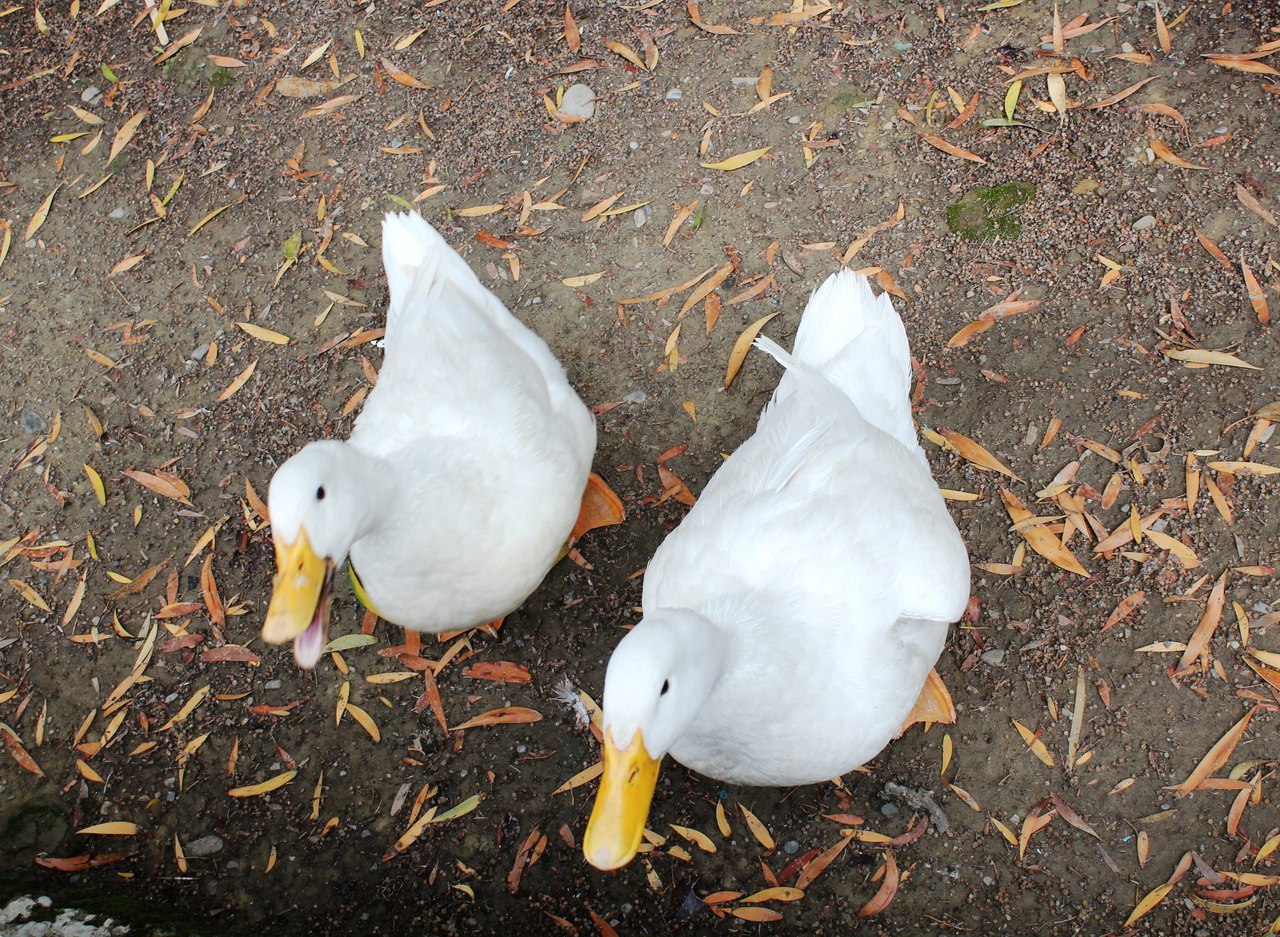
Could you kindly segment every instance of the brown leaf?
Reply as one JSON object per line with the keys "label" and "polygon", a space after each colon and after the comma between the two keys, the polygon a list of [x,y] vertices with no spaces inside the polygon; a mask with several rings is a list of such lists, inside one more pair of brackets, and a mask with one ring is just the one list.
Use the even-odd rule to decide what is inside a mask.
{"label": "brown leaf", "polygon": [[1177,168],[1201,170],[1207,170],[1209,167],[1188,162],[1175,154],[1163,141],[1153,138],[1149,144],[1154,154],[1164,162]]}
{"label": "brown leaf", "polygon": [[1094,103],[1084,106],[1088,109],[1098,109],[1108,107],[1120,102],[1140,89],[1155,78],[1149,77],[1138,82],[1108,97]]}
{"label": "brown leaf", "polygon": [[886,851],[885,855],[884,878],[877,893],[856,913],[859,918],[867,917],[880,913],[886,909],[897,894],[899,883],[899,873],[896,861],[891,851]]}
{"label": "brown leaf", "polygon": [[566,2],[564,13],[564,35],[570,52],[576,53],[579,49],[581,45],[581,38],[579,29],[571,8],[570,4]]}
{"label": "brown leaf", "polygon": [[165,559],[160,563],[143,571],[135,577],[127,584],[111,593],[107,594],[106,598],[111,601],[117,601],[141,591],[168,565],[170,559]]}
{"label": "brown leaf", "polygon": [[200,653],[200,659],[206,663],[246,663],[253,667],[257,667],[263,660],[249,649],[237,644],[224,644],[215,648],[210,648]]}
{"label": "brown leaf", "polygon": [[200,580],[202,599],[211,621],[217,628],[223,628],[226,624],[225,611],[218,592],[215,579],[212,570],[213,553],[211,551],[205,558],[201,571]]}
{"label": "brown leaf", "polygon": [[1244,57],[1225,54],[1210,54],[1203,56],[1215,64],[1224,67],[1254,74],[1280,75],[1280,71],[1263,62]]}
{"label": "brown leaf", "polygon": [[765,324],[780,313],[776,311],[758,319],[750,325],[741,333],[736,341],[731,353],[724,383],[725,390],[730,386],[740,369],[753,342]]}

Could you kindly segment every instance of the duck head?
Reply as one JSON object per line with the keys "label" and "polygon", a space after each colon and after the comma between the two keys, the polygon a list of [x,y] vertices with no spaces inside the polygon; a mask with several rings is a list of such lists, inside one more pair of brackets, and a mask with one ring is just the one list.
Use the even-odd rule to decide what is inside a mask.
{"label": "duck head", "polygon": [[604,732],[604,771],[583,842],[586,859],[600,870],[618,869],[630,862],[640,846],[663,757],[693,723],[720,675],[723,651],[712,622],[693,612],[681,609],[660,609],[647,616],[623,638],[611,657],[606,673],[603,714]]}
{"label": "duck head", "polygon": [[334,574],[346,559],[352,543],[361,537],[370,524],[369,486],[376,483],[357,469],[360,458],[346,442],[318,441],[308,445],[278,468],[270,484],[268,498],[276,560],[272,596],[263,627],[263,639],[272,645],[293,641],[296,661],[304,668],[315,666],[326,642]]}

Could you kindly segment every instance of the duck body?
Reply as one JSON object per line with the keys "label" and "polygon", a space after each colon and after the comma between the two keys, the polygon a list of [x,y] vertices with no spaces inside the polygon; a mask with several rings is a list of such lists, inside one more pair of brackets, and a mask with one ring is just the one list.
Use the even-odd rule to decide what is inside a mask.
{"label": "duck body", "polygon": [[[391,216],[384,228],[384,260],[392,295],[382,369],[348,442],[353,448],[379,459],[396,480],[399,503],[350,548],[351,560],[380,615],[405,628],[435,632],[487,623],[515,609],[537,586],[557,558],[576,519],[596,446],[595,420],[569,384],[563,368],[542,339],[517,320],[430,225],[415,214]],[[406,544],[420,547],[411,560],[405,554]]]}
{"label": "duck body", "polygon": [[269,498],[279,573],[264,635],[271,641],[297,636],[272,627],[277,598],[285,605],[280,577],[304,566],[281,551],[295,549],[302,532],[310,553],[322,559],[328,576],[349,556],[371,603],[381,617],[411,630],[437,632],[485,624],[513,610],[533,591],[557,559],[577,517],[596,444],[595,423],[545,342],[516,319],[425,219],[414,213],[386,215],[382,254],[391,293],[382,367],[348,440],[313,442],[280,467],[272,480]]}
{"label": "duck body", "polygon": [[[603,721],[620,748],[639,731],[651,757],[667,752],[685,766],[722,781],[756,785],[793,785],[827,780],[866,763],[899,733],[943,647],[949,625],[961,616],[968,600],[970,575],[966,550],[917,440],[910,404],[912,368],[905,330],[887,295],[876,298],[865,278],[846,271],[835,274],[812,296],[799,327],[793,355],[763,337],[756,343],[787,369],[751,437],[719,468],[682,524],[663,542],[647,568],[643,593],[644,619],[621,641],[607,669]],[[654,700],[643,689],[660,672],[664,689]]]}

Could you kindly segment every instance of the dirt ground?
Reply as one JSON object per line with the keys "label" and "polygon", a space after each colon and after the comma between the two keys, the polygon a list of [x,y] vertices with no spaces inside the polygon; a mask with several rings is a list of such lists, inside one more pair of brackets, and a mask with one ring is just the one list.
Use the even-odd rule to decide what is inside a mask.
{"label": "dirt ground", "polygon": [[[1280,537],[1276,490],[1277,343],[1266,313],[1280,297],[1280,59],[1280,8],[1270,0],[1168,4],[1063,0],[1057,33],[1053,3],[710,3],[581,1],[449,0],[410,4],[190,0],[147,5],[56,2],[0,9],[0,466],[0,735],[0,894],[51,894],[146,929],[227,934],[677,933],[1084,934],[1142,933],[1275,934],[1278,609],[1273,575]],[[637,610],[645,560],[686,511],[656,460],[694,493],[749,431],[779,372],[759,354],[723,389],[731,347],[746,326],[774,312],[765,333],[789,343],[808,293],[844,259],[894,291],[920,365],[919,422],[952,448],[924,443],[974,561],[972,615],[954,630],[939,667],[958,704],[958,724],[910,733],[841,784],[787,790],[730,788],[667,764],[649,823],[666,840],[616,875],[591,870],[579,852],[593,785],[552,793],[599,758],[597,743],[561,698],[564,680],[598,701],[607,657]],[[546,338],[599,418],[598,469],[628,505],[625,524],[591,534],[499,632],[428,643],[447,726],[508,704],[537,710],[542,721],[446,732],[425,697],[423,672],[380,653],[404,640],[390,625],[302,674],[288,652],[257,640],[272,573],[269,529],[253,504],[278,464],[311,438],[346,435],[375,370],[386,291],[378,254],[380,216],[414,203],[521,319]],[[947,209],[977,187],[1032,185],[993,241],[981,223],[949,230]],[[383,859],[418,810],[475,807],[427,827],[402,853]],[[499,660],[527,667],[529,684],[477,680],[466,671]],[[360,634],[363,612],[341,585],[331,635]],[[561,92],[581,82],[597,96],[590,119],[565,120]],[[680,315],[698,274],[725,269],[715,293]],[[1015,528],[1001,488],[1045,520]],[[227,792],[284,776],[285,784],[260,795]],[[699,830],[714,853],[675,833],[671,823]],[[741,806],[759,818],[774,846],[752,833]],[[736,170],[714,164],[768,146]]]}

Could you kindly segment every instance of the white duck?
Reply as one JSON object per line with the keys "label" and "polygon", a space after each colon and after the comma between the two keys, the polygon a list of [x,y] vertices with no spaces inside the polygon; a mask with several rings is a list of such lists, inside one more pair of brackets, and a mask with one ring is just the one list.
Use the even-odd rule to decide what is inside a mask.
{"label": "white duck", "polygon": [[[350,556],[366,601],[381,617],[414,631],[437,632],[485,624],[513,610],[534,590],[560,555],[578,517],[596,444],[595,423],[545,342],[517,320],[430,224],[415,213],[389,214],[384,219],[382,252],[390,293],[382,368],[348,441],[313,441],[276,470],[268,495],[278,570],[262,636],[272,644],[292,640],[299,665],[313,667],[325,646],[333,573]],[[597,493],[620,515],[621,503],[592,475]]]}
{"label": "white duck", "polygon": [[755,343],[787,368],[753,435],[719,468],[684,521],[661,545],[646,570],[642,620],[621,640],[608,665],[604,693],[604,773],[583,844],[587,860],[600,869],[615,869],[630,861],[639,846],[662,757],[668,754],[693,770],[733,784],[792,785],[829,780],[870,760],[912,721],[952,721],[955,709],[933,668],[951,623],[961,617],[970,594],[967,552],[917,442],[910,404],[912,369],[906,332],[887,295],[876,298],[865,278],[844,270],[830,277],[808,302],[791,355],[763,336]]}

